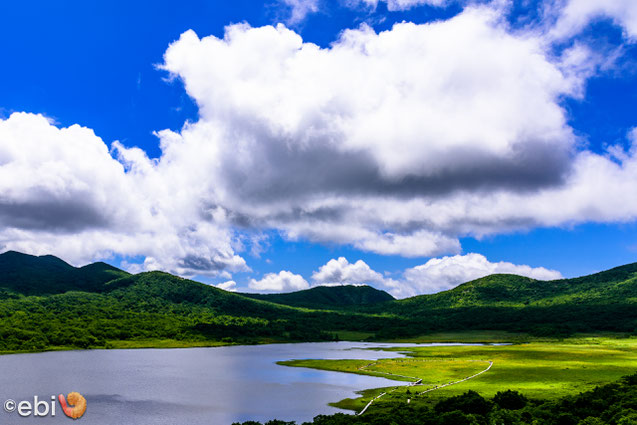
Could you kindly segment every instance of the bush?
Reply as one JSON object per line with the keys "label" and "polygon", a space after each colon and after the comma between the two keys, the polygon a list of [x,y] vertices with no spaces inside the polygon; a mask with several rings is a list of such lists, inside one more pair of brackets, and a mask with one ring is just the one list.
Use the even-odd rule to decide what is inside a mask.
{"label": "bush", "polygon": [[508,390],[502,392],[497,392],[492,401],[501,408],[511,410],[518,410],[524,408],[526,405],[528,400],[523,395],[516,391]]}
{"label": "bush", "polygon": [[492,404],[475,391],[470,390],[460,396],[456,396],[440,401],[435,407],[435,411],[439,413],[450,412],[458,410],[466,414],[470,414],[485,415],[490,412],[492,408]]}

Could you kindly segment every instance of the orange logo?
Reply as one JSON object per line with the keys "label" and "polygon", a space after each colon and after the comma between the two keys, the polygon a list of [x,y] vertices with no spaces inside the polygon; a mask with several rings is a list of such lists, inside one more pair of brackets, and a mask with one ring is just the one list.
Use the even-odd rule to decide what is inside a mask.
{"label": "orange logo", "polygon": [[[87,406],[86,399],[82,395],[77,392],[72,392],[67,395],[67,399],[66,400],[63,394],[59,394],[58,399],[66,416],[75,419],[82,417],[86,410]],[[66,404],[68,399],[68,405]]]}

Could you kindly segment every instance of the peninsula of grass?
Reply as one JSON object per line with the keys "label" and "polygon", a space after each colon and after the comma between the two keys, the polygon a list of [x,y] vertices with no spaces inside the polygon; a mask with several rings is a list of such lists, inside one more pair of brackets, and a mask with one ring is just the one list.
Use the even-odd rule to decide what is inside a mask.
{"label": "peninsula of grass", "polygon": [[[526,343],[505,345],[400,347],[385,348],[385,350],[404,352],[408,357],[396,359],[383,359],[373,362],[366,360],[294,360],[279,363],[285,365],[384,377],[397,381],[395,386],[363,391],[360,398],[344,400],[331,404],[336,407],[359,411],[374,397],[384,391],[388,394],[373,402],[375,410],[397,402],[423,403],[431,406],[441,399],[462,394],[469,390],[476,391],[484,397],[492,397],[499,391],[515,389],[529,398],[542,399],[557,399],[566,395],[579,393],[616,380],[637,371],[637,338],[586,337],[582,336],[558,341],[534,341]],[[486,369],[490,361],[494,363],[488,371],[468,380],[423,393],[427,390],[464,379]],[[405,381],[415,382],[422,379],[422,385],[409,386]]]}

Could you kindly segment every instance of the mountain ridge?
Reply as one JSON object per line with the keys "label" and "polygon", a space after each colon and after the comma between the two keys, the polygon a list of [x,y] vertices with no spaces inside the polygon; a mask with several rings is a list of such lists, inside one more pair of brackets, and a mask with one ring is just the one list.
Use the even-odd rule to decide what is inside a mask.
{"label": "mountain ridge", "polygon": [[394,300],[394,297],[384,291],[372,287],[368,285],[339,285],[337,286],[318,286],[304,290],[285,293],[266,294],[240,293],[243,296],[255,299],[260,299],[290,306],[311,308],[326,307],[337,308],[373,304]]}
{"label": "mountain ridge", "polygon": [[0,289],[10,293],[26,295],[48,295],[66,292],[70,290],[83,290],[93,292],[99,292],[104,284],[109,281],[128,274],[124,271],[102,262],[92,263],[82,267],[75,267],[52,255],[35,256],[14,251],[8,251],[0,255]]}
{"label": "mountain ridge", "polygon": [[[637,261],[585,276],[544,281],[512,274],[493,274],[466,282],[448,290],[401,299],[395,299],[388,293],[368,285],[319,286],[303,290],[284,293],[235,293],[241,296],[295,307],[320,308],[362,306],[372,308],[388,303],[409,305],[416,304],[440,308],[489,305],[511,306],[547,304],[561,300],[565,302],[574,297],[585,293],[593,299],[606,300],[614,294],[609,294],[609,289],[615,290],[624,297],[637,297],[633,290],[637,282]],[[0,254],[0,288],[25,295],[62,293],[69,290],[85,290],[91,292],[100,292],[112,289],[107,283],[118,278],[135,276],[104,262],[91,263],[81,267],[75,267],[52,255],[35,256],[14,251],[7,251]],[[37,286],[28,281],[36,277],[40,279]],[[58,276],[46,276],[57,272]]]}
{"label": "mountain ridge", "polygon": [[[399,303],[407,304],[416,303],[439,307],[479,306],[487,304],[500,306],[545,305],[567,302],[577,298],[585,296],[592,300],[607,302],[616,301],[627,296],[637,302],[637,263],[630,263],[607,270],[574,278],[544,281],[512,274],[494,274],[463,283],[451,289],[433,294],[421,295],[395,301]],[[615,290],[617,294],[612,294],[608,290]]]}
{"label": "mountain ridge", "polygon": [[170,341],[171,346],[183,346],[188,344],[323,341],[354,334],[377,340],[411,338],[428,333],[475,330],[498,330],[556,337],[573,333],[607,331],[629,333],[637,333],[637,262],[587,276],[553,281],[539,281],[515,275],[490,275],[442,292],[399,300],[390,299],[390,295],[370,287],[320,287],[284,294],[247,294],[235,293],[159,271],[130,274],[100,262],[76,268],[52,256],[38,257],[12,252],[0,255],[0,350],[40,350],[55,347],[78,348],[109,348],[121,346],[156,346]]}

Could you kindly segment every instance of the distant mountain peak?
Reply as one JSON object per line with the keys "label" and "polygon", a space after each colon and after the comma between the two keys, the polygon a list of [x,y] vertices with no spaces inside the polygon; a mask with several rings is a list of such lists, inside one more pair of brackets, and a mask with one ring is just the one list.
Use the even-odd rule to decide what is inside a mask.
{"label": "distant mountain peak", "polygon": [[61,293],[73,290],[78,290],[92,292],[99,292],[105,289],[103,285],[109,281],[129,274],[103,262],[90,264],[81,268],[74,267],[56,256],[50,255],[36,256],[15,251],[8,251],[0,254],[0,289],[4,289],[10,292],[26,295],[37,295]]}
{"label": "distant mountain peak", "polygon": [[386,292],[372,287],[368,285],[335,285],[333,286],[317,286],[304,290],[286,293],[268,294],[241,294],[247,297],[255,299],[259,299],[289,306],[312,308],[331,308],[356,306],[376,304],[394,300],[392,296]]}

